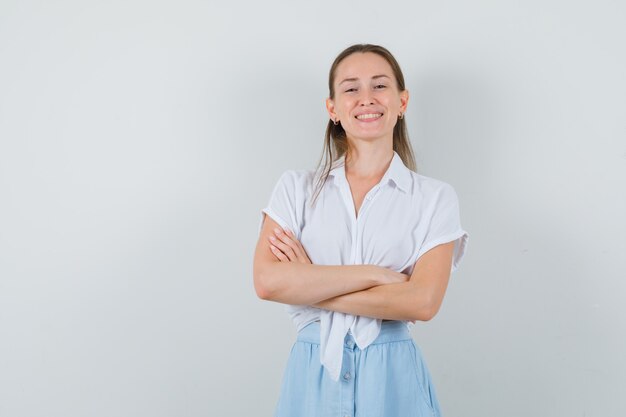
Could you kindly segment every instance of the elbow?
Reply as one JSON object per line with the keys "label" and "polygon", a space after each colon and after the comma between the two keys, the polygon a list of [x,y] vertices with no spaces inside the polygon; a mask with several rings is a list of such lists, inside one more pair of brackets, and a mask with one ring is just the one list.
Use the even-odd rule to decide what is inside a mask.
{"label": "elbow", "polygon": [[418,319],[418,320],[425,321],[429,321],[433,318],[434,318],[437,313],[436,309],[430,308],[425,308],[421,313],[419,318]]}
{"label": "elbow", "polygon": [[436,314],[432,309],[427,309],[429,308],[421,307],[417,312],[413,312],[413,316],[412,314],[411,319],[413,321],[428,321],[432,319]]}
{"label": "elbow", "polygon": [[254,283],[254,287],[257,297],[263,300],[272,300],[275,292],[272,286],[268,275],[266,269],[260,268],[256,268],[253,275]]}
{"label": "elbow", "polygon": [[439,310],[441,303],[436,302],[436,300],[429,298],[423,298],[419,300],[419,302],[414,304],[419,308],[413,308],[411,320],[424,321],[429,321],[435,317]]}
{"label": "elbow", "polygon": [[255,291],[258,298],[264,300],[269,300],[271,296],[269,291],[264,287],[260,285],[255,283]]}

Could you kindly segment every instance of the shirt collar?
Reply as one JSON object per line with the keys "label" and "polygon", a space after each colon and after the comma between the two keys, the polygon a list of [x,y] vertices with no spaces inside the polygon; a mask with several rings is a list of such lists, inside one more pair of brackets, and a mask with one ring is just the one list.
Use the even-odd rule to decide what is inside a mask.
{"label": "shirt collar", "polygon": [[[398,153],[394,150],[394,154],[391,163],[380,182],[381,185],[385,184],[391,179],[401,191],[408,192],[411,178],[411,172],[404,164]],[[345,153],[331,165],[333,166],[328,176],[332,176],[336,184],[339,179],[339,181],[347,182],[345,175]]]}

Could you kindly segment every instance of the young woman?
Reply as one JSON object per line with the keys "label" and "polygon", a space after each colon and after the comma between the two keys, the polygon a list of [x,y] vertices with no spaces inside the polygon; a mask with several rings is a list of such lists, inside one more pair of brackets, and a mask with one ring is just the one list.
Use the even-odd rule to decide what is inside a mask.
{"label": "young woman", "polygon": [[408,330],[418,320],[430,320],[440,308],[451,272],[455,270],[465,251],[469,235],[461,228],[457,194],[449,184],[417,173],[404,118],[409,97],[399,65],[387,49],[377,45],[357,44],[341,52],[332,64],[329,76],[329,95],[326,105],[330,118],[324,144],[326,161],[315,170],[287,170],[282,174],[274,188],[267,207],[262,210],[259,239],[254,256],[254,285],[259,298],[286,304],[286,309],[296,325],[298,334],[289,356],[274,417],[440,416],[440,409],[430,375],[419,348]]}

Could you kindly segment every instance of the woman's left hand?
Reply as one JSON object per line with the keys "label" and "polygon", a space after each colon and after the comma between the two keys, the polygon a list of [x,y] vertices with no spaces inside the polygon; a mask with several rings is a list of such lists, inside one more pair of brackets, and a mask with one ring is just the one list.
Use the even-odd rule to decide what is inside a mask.
{"label": "woman's left hand", "polygon": [[312,264],[300,242],[295,237],[292,232],[288,230],[284,231],[280,228],[274,228],[274,235],[270,236],[269,241],[271,252],[282,262],[296,262]]}

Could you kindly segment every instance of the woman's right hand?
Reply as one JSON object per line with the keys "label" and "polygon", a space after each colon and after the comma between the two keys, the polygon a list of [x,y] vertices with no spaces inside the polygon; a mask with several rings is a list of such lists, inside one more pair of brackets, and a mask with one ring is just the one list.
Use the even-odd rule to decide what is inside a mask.
{"label": "woman's right hand", "polygon": [[379,275],[378,282],[379,280],[379,285],[389,284],[396,283],[402,283],[406,282],[410,279],[409,275],[386,268],[377,266],[375,266]]}

